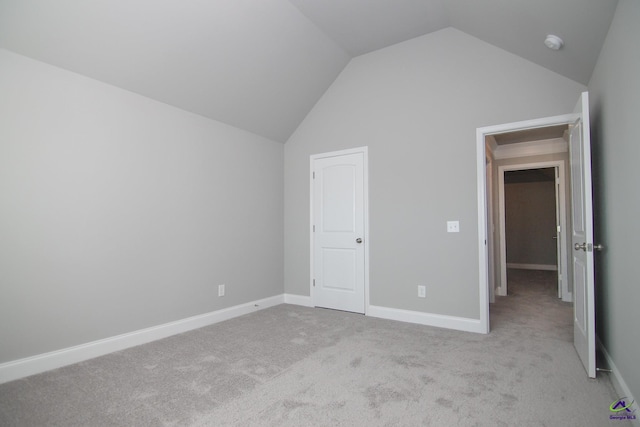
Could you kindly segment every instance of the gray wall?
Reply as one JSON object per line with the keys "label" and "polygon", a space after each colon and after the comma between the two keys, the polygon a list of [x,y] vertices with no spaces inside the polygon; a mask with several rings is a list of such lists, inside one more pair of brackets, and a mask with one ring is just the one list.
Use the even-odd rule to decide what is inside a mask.
{"label": "gray wall", "polygon": [[556,232],[556,215],[555,184],[552,180],[544,182],[531,182],[505,183],[505,221],[506,243],[506,263],[528,264],[552,266],[557,266],[556,240],[552,239]]}
{"label": "gray wall", "polygon": [[[0,49],[0,317],[0,363],[76,345],[283,293],[283,145],[42,63]],[[226,297],[217,298],[217,285],[226,283]]]}
{"label": "gray wall", "polygon": [[[571,112],[584,86],[456,30],[450,28],[353,59],[285,145],[285,292],[309,296],[309,158],[311,154],[369,145],[370,177],[370,294],[373,305],[479,319],[476,151],[476,128],[486,126]],[[446,233],[446,220],[459,220],[461,232],[457,234]],[[417,284],[427,285],[427,299],[417,299]]]}
{"label": "gray wall", "polygon": [[640,139],[638,135],[638,119],[640,115],[640,56],[637,51],[640,38],[640,2],[636,0],[620,0],[608,35],[589,85],[592,123],[592,161],[594,173],[595,240],[605,245],[607,250],[596,254],[596,275],[597,333],[637,400],[640,396],[640,341],[637,336],[640,323],[640,272],[638,258],[637,240],[640,235],[640,191],[637,186],[640,181]]}

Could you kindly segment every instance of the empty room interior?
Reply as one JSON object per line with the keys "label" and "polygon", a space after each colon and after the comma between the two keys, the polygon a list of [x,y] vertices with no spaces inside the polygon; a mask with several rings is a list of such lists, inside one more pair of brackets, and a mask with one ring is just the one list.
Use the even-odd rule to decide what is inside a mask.
{"label": "empty room interior", "polygon": [[522,2],[447,0],[329,0],[156,1],[0,0],[0,426],[254,425],[563,425],[572,426],[637,425],[640,378],[638,334],[640,282],[633,243],[640,215],[640,144],[635,125],[640,113],[640,3],[636,0],[577,0]]}

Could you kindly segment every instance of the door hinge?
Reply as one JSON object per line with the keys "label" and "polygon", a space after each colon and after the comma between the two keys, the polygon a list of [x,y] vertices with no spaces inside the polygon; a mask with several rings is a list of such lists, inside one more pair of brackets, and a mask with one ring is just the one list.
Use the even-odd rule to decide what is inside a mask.
{"label": "door hinge", "polygon": [[315,225],[313,225],[313,232],[315,232]]}
{"label": "door hinge", "polygon": [[312,178],[315,179],[315,172],[316,171],[312,172]]}
{"label": "door hinge", "polygon": [[317,286],[315,284],[315,279],[313,279],[313,287]]}

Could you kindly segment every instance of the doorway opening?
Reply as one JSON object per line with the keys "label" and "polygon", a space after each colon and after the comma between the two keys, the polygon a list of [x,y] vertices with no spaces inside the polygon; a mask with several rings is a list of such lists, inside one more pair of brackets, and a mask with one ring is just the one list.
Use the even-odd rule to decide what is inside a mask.
{"label": "doorway opening", "polygon": [[[568,166],[568,153],[560,152],[553,155],[559,160],[541,162],[501,165],[497,167],[498,199],[497,218],[488,217],[490,223],[498,222],[496,235],[498,248],[497,253],[489,255],[489,261],[500,274],[494,280],[495,294],[502,296],[508,295],[508,284],[507,269],[512,268],[535,270],[552,270],[556,275],[557,297],[566,302],[572,301],[568,267],[568,224],[570,220],[567,195],[569,193],[565,170]],[[562,150],[563,140],[559,139],[555,142],[561,145]]]}
{"label": "doorway opening", "polygon": [[565,171],[569,168],[568,125],[550,126],[485,136],[486,156],[492,159],[493,170],[488,174],[486,194],[495,194],[493,187],[497,187],[497,200],[488,200],[487,204],[496,204],[487,210],[488,229],[493,230],[490,240],[493,248],[488,254],[488,269],[498,272],[489,284],[492,295],[508,296],[508,285],[507,268],[514,268],[536,270],[551,270],[556,272],[557,297],[569,303],[572,299],[568,271],[567,224],[569,220],[566,195],[570,193]]}
{"label": "doorway opening", "polygon": [[[501,250],[500,264],[501,274],[507,280],[501,280],[501,288],[497,295],[510,295],[509,291],[515,275],[514,270],[549,271],[555,272],[556,291],[559,298],[563,296],[562,283],[562,266],[566,261],[560,258],[560,241],[561,233],[558,190],[558,167],[504,170],[500,177],[502,190],[500,200],[504,210],[500,210],[501,225],[500,230],[505,244],[500,246]],[[549,282],[550,274],[545,274],[545,282]]]}
{"label": "doorway opening", "polygon": [[[579,357],[589,377],[594,378],[596,374],[595,353],[595,302],[594,251],[600,250],[602,246],[593,242],[593,219],[589,107],[589,99],[588,92],[582,92],[579,97],[572,113],[557,116],[506,124],[477,128],[476,132],[478,216],[479,296],[480,323],[485,334],[490,331],[489,307],[490,291],[496,284],[489,282],[490,261],[495,263],[495,253],[488,250],[490,241],[495,240],[495,228],[488,215],[487,186],[493,179],[487,179],[487,158],[492,151],[487,147],[489,141],[496,136],[513,132],[546,130],[556,126],[568,126],[570,159],[568,168],[571,172],[570,206],[571,215],[570,226],[565,230],[571,234],[571,251],[570,273],[567,277],[573,294],[573,341]],[[528,151],[525,146],[522,151]]]}
{"label": "doorway opening", "polygon": [[[557,216],[556,230],[558,260],[555,264],[562,281],[558,294],[567,299],[571,299],[567,255],[568,240],[566,233],[569,229],[566,224],[569,205],[566,196],[570,191],[565,172],[569,170],[568,125],[574,121],[574,115],[559,116],[481,128],[477,129],[479,251],[480,255],[480,318],[489,333],[489,303],[495,302],[495,295],[507,295],[507,267],[505,205],[504,197],[505,191],[504,177],[506,172],[522,170],[552,169],[555,175],[557,196]],[[555,241],[552,229],[549,240]]]}

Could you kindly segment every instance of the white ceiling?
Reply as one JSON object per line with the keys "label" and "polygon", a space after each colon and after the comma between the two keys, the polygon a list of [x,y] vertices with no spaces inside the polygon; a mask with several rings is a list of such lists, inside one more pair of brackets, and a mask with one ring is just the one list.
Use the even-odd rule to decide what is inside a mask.
{"label": "white ceiling", "polygon": [[[281,142],[286,140],[352,57],[451,26],[584,84],[588,83],[618,0],[254,0],[0,0],[0,47],[96,79]],[[543,40],[551,32],[565,39],[565,47],[557,53],[544,47]]]}

